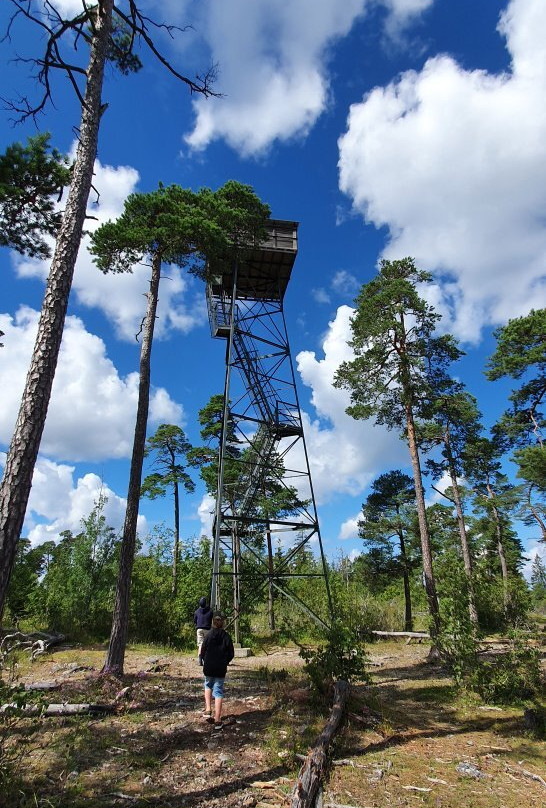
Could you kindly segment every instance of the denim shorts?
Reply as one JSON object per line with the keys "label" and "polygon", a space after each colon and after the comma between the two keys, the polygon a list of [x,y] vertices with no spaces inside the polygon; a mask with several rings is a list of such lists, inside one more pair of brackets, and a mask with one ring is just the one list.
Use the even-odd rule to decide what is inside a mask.
{"label": "denim shorts", "polygon": [[224,694],[224,686],[225,678],[211,677],[205,676],[205,688],[212,690],[212,695],[216,698],[223,698]]}

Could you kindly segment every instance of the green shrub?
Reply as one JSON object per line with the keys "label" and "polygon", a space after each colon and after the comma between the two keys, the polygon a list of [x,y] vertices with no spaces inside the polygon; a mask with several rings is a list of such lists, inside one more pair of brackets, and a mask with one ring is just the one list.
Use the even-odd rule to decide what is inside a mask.
{"label": "green shrub", "polygon": [[442,601],[441,616],[441,631],[437,639],[437,643],[442,657],[449,666],[457,687],[463,689],[467,687],[470,679],[479,666],[478,647],[476,639],[469,615],[467,598],[465,590],[461,589],[461,594]]}
{"label": "green shrub", "polygon": [[21,651],[17,649],[20,644],[15,635],[5,636],[0,644],[0,703],[11,705],[0,716],[0,793],[3,805],[19,805],[21,797],[25,795],[24,773],[24,744],[14,742],[15,734],[25,716],[25,708],[30,701],[40,704],[43,697],[29,694],[21,684],[17,684],[17,674],[18,662]]}
{"label": "green shrub", "polygon": [[335,680],[341,679],[349,682],[358,681],[368,681],[369,677],[365,669],[366,655],[360,632],[353,627],[345,625],[339,621],[334,621],[325,633],[325,642],[314,649],[300,648],[300,655],[305,661],[304,670],[309,677],[314,690],[321,694],[327,694]]}
{"label": "green shrub", "polygon": [[513,630],[511,637],[511,645],[508,651],[491,660],[480,660],[474,671],[468,677],[468,687],[478,693],[486,701],[492,703],[511,704],[534,698],[540,693],[541,687],[540,656],[538,649],[529,645],[526,636]]}
{"label": "green shrub", "polygon": [[448,610],[443,619],[443,627],[439,640],[442,655],[450,667],[453,677],[458,688],[476,693],[485,701],[490,703],[511,704],[534,698],[540,692],[541,686],[540,656],[538,649],[529,645],[529,635],[513,629],[510,635],[511,644],[507,651],[488,659],[479,658],[478,643],[472,632],[470,621],[463,616]]}

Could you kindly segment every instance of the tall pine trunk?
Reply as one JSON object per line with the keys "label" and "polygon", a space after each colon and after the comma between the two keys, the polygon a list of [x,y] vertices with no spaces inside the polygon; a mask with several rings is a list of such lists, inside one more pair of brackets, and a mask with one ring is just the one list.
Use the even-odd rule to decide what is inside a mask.
{"label": "tall pine trunk", "polygon": [[490,484],[491,483],[487,483],[487,489],[491,504],[492,511],[495,524],[495,530],[497,542],[497,552],[499,559],[503,584],[503,600],[505,616],[507,616],[509,611],[510,603],[509,577],[508,568],[504,547],[502,525],[499,513],[494,501],[495,494]]}
{"label": "tall pine trunk", "polygon": [[96,155],[101,112],[101,97],[106,56],[111,32],[113,0],[102,0],[98,7],[91,44],[77,150],[73,170],[72,180],[47,282],[35,344],[14,432],[6,461],[0,492],[0,621],[15,557],[17,543],[22,529],[31,488],[32,478],[46,419],[60,348],[75,265],[81,240]]}
{"label": "tall pine trunk", "polygon": [[152,271],[146,311],[140,357],[138,402],[125,517],[119,567],[116,595],[108,653],[102,673],[111,673],[119,676],[123,676],[124,658],[128,634],[131,581],[135,553],[138,511],[139,507],[150,393],[150,381],[151,353],[156,315],[161,268],[161,256],[156,253],[152,259]]}
{"label": "tall pine trunk", "polygon": [[173,561],[172,576],[172,585],[171,590],[174,597],[177,595],[178,574],[178,565],[180,550],[180,534],[179,525],[180,521],[179,510],[179,486],[175,479],[173,484],[174,492],[174,529],[175,533],[174,538]]}
{"label": "tall pine trunk", "polygon": [[432,621],[431,634],[434,641],[440,632],[440,620],[439,607],[433,571],[429,529],[426,514],[426,510],[421,468],[415,431],[413,412],[410,404],[406,403],[405,407],[406,421],[406,429],[413,473],[421,543],[424,580],[429,610]]}
{"label": "tall pine trunk", "polygon": [[473,566],[464,519],[464,515],[460,493],[456,475],[450,463],[450,473],[451,485],[453,493],[453,501],[455,506],[465,573],[468,589],[468,600],[469,616],[474,632],[478,630],[479,625],[477,609],[476,610],[473,576]]}
{"label": "tall pine trunk", "polygon": [[413,623],[411,597],[409,570],[408,562],[403,531],[401,528],[398,533],[400,548],[400,554],[403,570],[403,580],[404,594],[405,612],[404,631],[413,631]]}

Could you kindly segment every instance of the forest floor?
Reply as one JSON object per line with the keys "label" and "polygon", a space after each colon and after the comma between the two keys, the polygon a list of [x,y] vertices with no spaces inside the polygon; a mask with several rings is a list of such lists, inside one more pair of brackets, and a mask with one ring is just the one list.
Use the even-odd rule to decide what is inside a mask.
{"label": "forest floor", "polygon": [[[309,697],[297,649],[270,648],[259,656],[234,660],[227,675],[223,730],[216,732],[203,717],[202,673],[195,657],[152,648],[132,647],[127,651],[124,681],[97,677],[104,658],[104,648],[59,649],[19,668],[20,683],[55,682],[58,688],[41,696],[48,703],[75,702],[116,703],[116,713],[98,716],[19,718],[10,726],[10,736],[2,754],[14,756],[11,783],[3,784],[0,804],[9,808],[108,808],[121,805],[142,808],[264,808],[287,806],[301,759],[320,732],[326,716]],[[460,700],[443,668],[425,663],[428,646],[381,641],[368,647],[372,684],[355,687],[347,721],[332,750],[333,761],[323,795],[323,808],[385,808],[389,806],[430,806],[440,808],[538,808],[546,802],[546,746],[525,729],[522,707],[506,709]]]}

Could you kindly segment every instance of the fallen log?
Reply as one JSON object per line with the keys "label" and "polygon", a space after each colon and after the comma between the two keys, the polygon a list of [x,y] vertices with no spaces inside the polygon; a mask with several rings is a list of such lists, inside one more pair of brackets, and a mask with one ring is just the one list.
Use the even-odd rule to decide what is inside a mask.
{"label": "fallen log", "polygon": [[51,647],[60,643],[66,639],[66,635],[62,634],[49,634],[42,632],[33,632],[28,634],[18,631],[4,635],[0,643],[0,653],[4,655],[8,654],[17,649],[30,651],[33,660],[38,656],[46,652]]}
{"label": "fallen log", "polygon": [[35,682],[27,683],[23,686],[26,691],[50,691],[60,689],[61,683],[54,681],[39,681]]}
{"label": "fallen log", "polygon": [[430,639],[430,636],[428,632],[420,632],[398,631],[386,631],[372,630],[370,633],[374,636],[390,638],[407,637],[409,640],[414,639]]}
{"label": "fallen log", "polygon": [[328,746],[341,724],[345,713],[349,691],[349,683],[340,679],[335,685],[333,703],[330,716],[321,734],[308,754],[300,770],[297,781],[292,793],[291,802],[291,808],[313,808],[326,767]]}
{"label": "fallen log", "polygon": [[111,705],[103,704],[79,703],[66,703],[43,705],[26,705],[22,707],[14,703],[0,704],[0,713],[7,713],[14,711],[23,716],[59,716],[80,715],[84,714],[93,715],[97,715],[114,712],[116,708]]}

